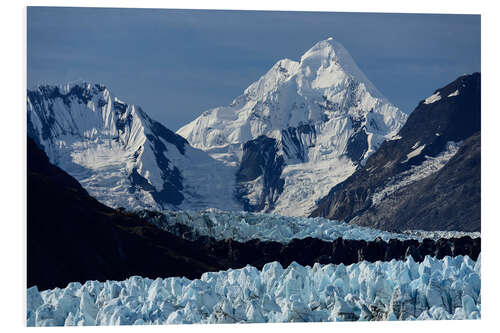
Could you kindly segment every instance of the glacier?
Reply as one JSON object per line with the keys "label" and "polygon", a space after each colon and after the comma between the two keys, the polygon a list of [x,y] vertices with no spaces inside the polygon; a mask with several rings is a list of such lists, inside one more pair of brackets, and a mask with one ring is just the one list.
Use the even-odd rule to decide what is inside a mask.
{"label": "glacier", "polygon": [[[258,239],[262,241],[276,241],[282,243],[287,243],[294,239],[302,239],[310,237],[326,241],[332,241],[338,238],[371,241],[380,238],[385,241],[392,239],[397,239],[401,240],[414,239],[421,241],[426,238],[436,240],[443,238],[456,238],[467,236],[474,238],[480,237],[480,232],[438,231],[408,230],[397,233],[385,231],[318,217],[312,218],[282,216],[274,214],[224,211],[216,209],[207,209],[195,211],[164,211],[160,212],[140,211],[139,215],[161,229],[174,232],[176,224],[188,227],[194,235],[190,238],[198,236],[208,236],[218,240],[230,239],[241,242],[245,242],[254,239]],[[186,237],[185,233],[177,236]]]}
{"label": "glacier", "polygon": [[204,273],[200,279],[192,280],[181,277],[151,279],[133,276],[124,281],[88,281],[84,283],[72,282],[65,288],[39,291],[35,285],[27,290],[27,326],[122,325],[213,323],[288,322],[403,320],[416,320],[481,319],[481,256],[476,262],[466,256],[446,257],[440,260],[427,256],[423,262],[417,263],[409,256],[404,261],[376,262],[362,262],[350,265],[326,265],[302,266],[294,262],[284,269],[278,262],[267,263],[260,271],[251,266],[224,271]]}

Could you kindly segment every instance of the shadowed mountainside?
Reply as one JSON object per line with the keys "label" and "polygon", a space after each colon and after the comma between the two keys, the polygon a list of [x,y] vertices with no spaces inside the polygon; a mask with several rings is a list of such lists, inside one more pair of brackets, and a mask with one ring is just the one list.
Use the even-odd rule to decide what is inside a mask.
{"label": "shadowed mountainside", "polygon": [[[473,231],[480,231],[481,145],[480,125],[481,121],[481,81],[479,73],[463,76],[437,91],[424,101],[420,102],[396,137],[383,143],[381,147],[368,159],[366,164],[343,182],[332,188],[327,196],[321,200],[311,216],[320,216],[390,231],[409,229]],[[461,143],[456,153],[450,152],[450,145]]]}
{"label": "shadowed mountainside", "polygon": [[200,277],[204,272],[240,268],[248,264],[260,269],[267,262],[278,261],[285,267],[294,261],[304,265],[311,265],[316,262],[324,263],[349,264],[364,260],[371,261],[401,259],[411,254],[416,261],[420,261],[427,255],[442,257],[446,255],[468,255],[474,260],[480,253],[480,238],[463,237],[458,239],[425,240],[420,243],[415,240],[404,241],[394,240],[387,242],[380,240],[370,242],[338,239],[332,243],[310,238],[294,240],[287,244],[254,240],[243,243],[231,240],[217,241],[208,237],[201,237],[194,241],[185,240],[169,232],[162,230],[133,214],[112,209],[100,203],[89,195],[76,180],[59,168],[49,163],[47,155],[28,137],[28,187],[27,256],[28,287],[35,285],[41,290],[57,287],[65,287],[69,282],[93,280],[123,280],[134,275],[152,278],[175,276],[185,276],[191,279]]}

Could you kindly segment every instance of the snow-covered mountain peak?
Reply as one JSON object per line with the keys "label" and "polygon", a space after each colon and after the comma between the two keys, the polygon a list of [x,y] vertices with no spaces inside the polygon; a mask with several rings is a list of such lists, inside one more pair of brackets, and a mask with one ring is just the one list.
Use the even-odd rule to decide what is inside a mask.
{"label": "snow-covered mountain peak", "polygon": [[[334,85],[343,81],[348,77],[363,84],[373,97],[386,99],[375,87],[359,68],[349,53],[341,43],[329,36],[328,39],[318,42],[301,57],[300,63],[301,67],[305,68],[304,72],[310,76],[315,75],[317,87],[323,86]],[[326,77],[331,77],[329,81]]]}
{"label": "snow-covered mountain peak", "polygon": [[344,60],[351,62],[352,58],[342,45],[331,37],[329,38],[318,42],[302,55],[300,61],[301,64],[307,63],[309,64],[324,65],[328,65],[332,62],[337,62],[343,64]]}
{"label": "snow-covered mountain peak", "polygon": [[111,140],[112,144],[124,150],[131,150],[132,155],[146,141],[146,135],[151,134],[152,121],[140,108],[133,105],[129,105],[116,97],[102,84],[89,83],[84,81],[78,81],[58,86],[42,85],[28,92],[28,132],[40,146],[44,147],[50,159],[56,163],[61,157],[59,148],[53,150],[57,145],[67,144],[75,138],[80,138],[95,143],[100,140]]}
{"label": "snow-covered mountain peak", "polygon": [[205,150],[218,149],[232,145],[243,144],[262,135],[275,136],[276,131],[305,124],[322,124],[328,119],[351,116],[358,120],[372,111],[383,121],[377,127],[390,130],[404,122],[406,116],[394,106],[388,102],[360,70],[346,49],[335,39],[327,39],[317,43],[302,56],[299,62],[288,59],[283,59],[274,64],[271,69],[250,86],[227,107],[219,107],[206,111],[198,118],[178,130],[177,133],[184,137],[194,146]]}
{"label": "snow-covered mountain peak", "polygon": [[307,215],[318,199],[325,196],[327,190],[346,178],[376,150],[384,140],[395,135],[406,120],[406,115],[380,95],[341,44],[333,38],[317,43],[298,60],[281,59],[229,105],[210,109],[175,133],[150,118],[140,107],[128,104],[112,94],[105,86],[82,81],[73,82],[64,86],[44,86],[28,92],[28,133],[45,150],[51,161],[75,177],[93,196],[114,207],[165,209],[196,209],[213,207],[229,210],[240,209],[271,212],[289,215]]}
{"label": "snow-covered mountain peak", "polygon": [[[276,212],[302,216],[306,210],[313,206],[318,194],[330,184],[334,184],[351,174],[359,163],[363,163],[384,141],[397,133],[408,117],[384,98],[358,67],[348,52],[339,42],[332,38],[318,42],[301,57],[300,61],[285,59],[280,60],[229,105],[207,110],[200,117],[176,131],[193,146],[201,149],[227,164],[239,166],[238,178],[245,181],[245,195],[249,202],[260,201],[264,196],[248,194],[256,189],[269,192],[274,202],[283,190],[281,197],[291,196],[282,203],[282,209]],[[257,205],[271,211],[272,203]],[[270,183],[274,184],[275,189],[269,189]],[[292,212],[290,207],[298,208]]]}
{"label": "snow-covered mountain peak", "polygon": [[299,63],[295,61],[288,59],[281,59],[264,75],[255,82],[253,83],[245,90],[243,95],[245,96],[247,100],[258,100],[262,98],[267,94],[269,94],[276,90],[280,86],[286,81],[296,74],[299,68]]}
{"label": "snow-covered mountain peak", "polygon": [[240,207],[232,198],[232,189],[234,185],[230,182],[224,183],[225,188],[214,197],[212,191],[221,178],[226,179],[234,174],[234,170],[223,166],[204,152],[190,147],[186,140],[151,118],[138,106],[128,104],[112,94],[104,85],[79,81],[60,86],[43,85],[27,92],[28,134],[45,151],[51,162],[60,167],[77,179],[91,195],[108,205],[114,207],[162,209],[219,207],[223,208],[236,209]]}

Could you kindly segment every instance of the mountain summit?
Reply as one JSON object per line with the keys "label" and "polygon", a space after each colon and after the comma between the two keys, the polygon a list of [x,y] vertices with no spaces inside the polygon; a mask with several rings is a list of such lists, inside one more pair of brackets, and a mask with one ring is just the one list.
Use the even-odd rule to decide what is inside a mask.
{"label": "mountain summit", "polygon": [[111,207],[162,209],[194,209],[212,207],[223,209],[241,209],[241,205],[233,199],[234,178],[235,168],[223,165],[204,152],[190,147],[186,140],[152,119],[138,106],[130,105],[114,96],[105,86],[81,81],[63,86],[41,86],[33,90],[28,90],[27,103],[28,134],[46,153],[52,163],[63,169],[78,180],[90,194]]}
{"label": "mountain summit", "polygon": [[381,116],[380,125],[385,125],[383,129],[387,130],[394,126],[400,128],[400,123],[406,120],[406,115],[389,103],[361,71],[345,48],[335,40],[329,39],[317,43],[301,57],[300,62],[287,59],[280,60],[264,75],[251,85],[227,107],[218,107],[205,112],[195,120],[180,129],[176,132],[184,137],[196,148],[211,149],[238,143],[244,143],[261,135],[277,134],[272,131],[290,127],[297,127],[304,123],[317,122],[327,122],[328,119],[348,113],[357,119],[372,110]]}
{"label": "mountain summit", "polygon": [[318,200],[328,194],[328,190],[351,175],[386,140],[394,136],[408,117],[387,101],[361,71],[345,48],[335,40],[329,39],[315,45],[302,56],[299,62],[286,59],[280,60],[265,74],[250,86],[228,106],[210,109],[175,133],[153,119],[139,106],[129,104],[113,95],[106,86],[80,81],[62,86],[41,86],[28,92],[27,100],[28,118],[28,134],[47,154],[51,162],[77,179],[90,194],[109,206],[131,209],[196,209],[213,208],[277,213],[283,215],[306,216],[316,206]]}
{"label": "mountain summit", "polygon": [[385,98],[360,70],[346,49],[336,40],[330,38],[316,44],[303,55],[299,62],[287,59],[280,60],[265,74],[250,86],[228,106],[211,109],[176,132],[182,136],[193,146],[206,151],[213,157],[229,165],[238,167],[236,195],[246,210],[273,212],[286,215],[306,215],[314,206],[316,200],[327,194],[329,188],[345,179],[377,149],[383,141],[395,135],[408,117]]}

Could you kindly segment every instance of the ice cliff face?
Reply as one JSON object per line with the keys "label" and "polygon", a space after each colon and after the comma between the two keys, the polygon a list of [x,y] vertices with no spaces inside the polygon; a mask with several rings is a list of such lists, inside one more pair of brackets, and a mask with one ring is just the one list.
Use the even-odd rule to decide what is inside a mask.
{"label": "ice cliff face", "polygon": [[160,213],[148,214],[148,212],[139,212],[139,216],[143,216],[150,222],[161,229],[173,232],[178,224],[184,226],[195,234],[201,236],[208,236],[218,240],[231,240],[244,242],[255,239],[262,241],[273,241],[283,243],[287,243],[295,239],[302,239],[310,237],[330,242],[340,238],[347,240],[363,240],[369,242],[379,238],[387,242],[392,239],[405,240],[414,239],[422,242],[425,238],[434,240],[456,238],[467,236],[474,238],[480,238],[480,232],[466,233],[468,232],[438,231],[431,232],[427,231],[414,230],[397,233],[349,224],[324,218],[315,218],[293,217],[245,212],[227,212],[210,209],[201,211],[164,211]]}
{"label": "ice cliff face", "polygon": [[247,210],[273,212],[286,215],[306,215],[314,206],[316,200],[327,194],[327,189],[345,179],[377,149],[384,140],[395,135],[406,120],[407,116],[387,101],[359,69],[345,48],[337,41],[330,38],[316,44],[302,56],[299,62],[286,59],[279,61],[264,75],[250,86],[228,106],[211,109],[176,132],[182,136],[193,146],[206,151],[213,157],[229,165],[237,166],[237,196]]}
{"label": "ice cliff face", "polygon": [[185,278],[149,279],[135,276],[121,282],[111,281],[102,282],[70,283],[66,288],[49,290],[40,293],[35,286],[27,290],[27,326],[180,324],[188,323],[284,322],[335,321],[457,319],[480,319],[481,308],[480,277],[481,258],[476,263],[468,257],[455,257],[446,257],[440,261],[428,256],[421,264],[415,263],[410,256],[404,261],[379,262],[373,263],[363,262],[347,266],[341,265],[325,265],[303,266],[293,263],[285,269],[277,262],[266,264],[261,272],[250,265],[241,269],[206,273],[198,280],[189,280]]}
{"label": "ice cliff face", "polygon": [[215,160],[202,151],[190,147],[186,140],[152,119],[139,107],[120,100],[102,85],[79,82],[59,87],[55,86],[41,86],[34,90],[28,90],[27,103],[28,134],[46,152],[51,162],[60,167],[76,178],[89,193],[105,204],[114,207],[162,209],[219,207],[229,209],[242,209],[233,199],[234,177],[235,170]]}

